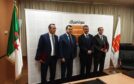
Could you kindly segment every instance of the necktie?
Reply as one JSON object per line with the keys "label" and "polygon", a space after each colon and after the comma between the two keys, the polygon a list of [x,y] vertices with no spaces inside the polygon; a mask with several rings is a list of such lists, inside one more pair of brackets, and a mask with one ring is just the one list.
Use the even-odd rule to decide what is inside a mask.
{"label": "necktie", "polygon": [[103,36],[100,36],[100,37],[103,42]]}
{"label": "necktie", "polygon": [[55,53],[55,39],[53,34],[52,36],[52,40],[54,51],[54,55]]}
{"label": "necktie", "polygon": [[101,35],[101,38],[100,36],[102,43],[103,41],[103,48],[106,49],[105,40],[104,42],[103,35]]}
{"label": "necktie", "polygon": [[86,36],[85,42],[86,40],[86,45],[90,44],[89,43],[89,37],[87,33],[86,35],[85,38]]}
{"label": "necktie", "polygon": [[71,46],[72,44],[72,40],[71,35],[69,35],[69,40]]}

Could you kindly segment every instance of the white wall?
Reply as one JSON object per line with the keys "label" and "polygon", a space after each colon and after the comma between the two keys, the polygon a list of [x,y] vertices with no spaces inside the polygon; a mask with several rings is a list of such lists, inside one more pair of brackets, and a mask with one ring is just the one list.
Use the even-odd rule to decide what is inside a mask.
{"label": "white wall", "polygon": [[[57,32],[56,33],[58,36],[64,33],[65,33],[65,26],[69,24],[70,20],[79,21],[83,21],[88,25],[90,29],[90,33],[94,35],[97,34],[97,28],[101,26],[104,27],[104,34],[107,36],[109,44],[110,44],[110,50],[111,48],[112,39],[113,29],[113,16],[98,15],[84,14],[72,13],[58,12],[54,11],[38,10],[26,9],[25,12],[26,18],[26,22],[27,40],[27,45],[28,69],[28,80],[29,84],[35,84],[40,82],[40,64],[36,62],[34,58],[35,58],[36,51],[38,43],[38,42],[40,35],[48,32],[48,25],[51,23],[55,23],[57,28]],[[79,74],[79,58],[77,57],[74,61],[73,71],[73,75],[75,75]],[[109,67],[110,60],[110,56],[111,50],[108,51],[105,62],[105,69]],[[57,69],[56,78],[59,79],[60,77],[60,65],[59,60],[57,64]],[[49,78],[49,73],[48,76]]]}

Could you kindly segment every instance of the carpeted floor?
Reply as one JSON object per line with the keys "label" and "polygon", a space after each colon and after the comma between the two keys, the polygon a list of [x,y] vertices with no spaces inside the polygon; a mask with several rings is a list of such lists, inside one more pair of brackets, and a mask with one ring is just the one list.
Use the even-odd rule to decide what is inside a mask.
{"label": "carpeted floor", "polygon": [[[116,69],[112,67],[106,70],[104,70],[104,73],[101,74],[99,75],[91,73],[91,75],[87,77],[82,77],[78,75],[77,76],[73,76],[71,79],[71,80],[67,80],[68,79],[60,80],[61,79],[54,81],[54,84],[60,84],[60,83],[64,83],[69,81],[81,80],[81,79],[92,78],[92,77],[96,77],[96,76],[104,76],[104,75],[114,74],[115,73],[125,72],[126,70],[123,69]],[[26,56],[25,57],[23,57],[23,60],[24,62],[23,63],[24,63],[24,67],[23,67],[22,75],[20,79],[16,81],[16,84],[28,84],[28,65],[27,65],[27,59]],[[49,81],[48,84],[52,84]],[[128,71],[128,70],[127,70]]]}
{"label": "carpeted floor", "polygon": [[[80,80],[90,78],[102,76],[109,75],[107,74],[103,72],[104,73],[99,74],[99,73],[96,74],[92,73],[88,76],[84,76],[82,77],[79,75],[73,76],[70,80],[66,79],[61,80],[61,79],[56,80],[52,83],[55,84],[57,84],[66,83],[66,82]],[[48,82],[48,84],[53,84],[50,82]]]}

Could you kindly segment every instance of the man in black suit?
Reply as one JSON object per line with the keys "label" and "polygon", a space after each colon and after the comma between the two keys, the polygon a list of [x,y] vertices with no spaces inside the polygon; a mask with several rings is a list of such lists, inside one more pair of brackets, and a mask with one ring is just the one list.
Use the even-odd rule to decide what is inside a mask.
{"label": "man in black suit", "polygon": [[42,35],[41,34],[39,41],[36,55],[35,59],[41,63],[41,84],[46,84],[47,82],[46,78],[47,74],[48,66],[50,69],[50,81],[53,82],[55,78],[56,66],[58,55],[58,37],[59,36],[55,35],[56,29],[55,24],[50,24],[48,27],[49,31],[50,32]]}
{"label": "man in black suit", "polygon": [[81,77],[86,76],[90,75],[91,67],[92,63],[92,59],[93,47],[93,37],[90,33],[89,35],[89,29],[87,25],[84,25],[83,28],[84,34],[81,35],[78,39],[78,40],[80,51],[79,55],[80,59],[80,76],[83,76]]}
{"label": "man in black suit", "polygon": [[96,74],[98,70],[99,67],[99,73],[102,73],[104,68],[105,57],[107,52],[108,52],[109,46],[109,42],[108,44],[107,38],[104,34],[103,36],[103,31],[104,31],[103,27],[99,27],[98,30],[98,34],[94,36],[94,73]]}
{"label": "man in black suit", "polygon": [[59,43],[60,50],[61,64],[61,79],[63,79],[67,78],[69,80],[70,79],[72,75],[73,61],[73,60],[76,56],[76,46],[77,48],[76,43],[76,39],[74,35],[72,35],[72,26],[71,25],[67,25],[66,28],[66,33],[60,36]]}

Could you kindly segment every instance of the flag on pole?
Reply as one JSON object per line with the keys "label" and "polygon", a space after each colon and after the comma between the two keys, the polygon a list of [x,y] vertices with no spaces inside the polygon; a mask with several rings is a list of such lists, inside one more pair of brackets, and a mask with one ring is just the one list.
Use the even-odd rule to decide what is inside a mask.
{"label": "flag on pole", "polygon": [[120,47],[120,42],[121,34],[120,36],[121,26],[120,18],[119,16],[117,26],[115,32],[112,44],[112,53],[111,57],[114,67],[117,67],[118,65],[119,49]]}
{"label": "flag on pole", "polygon": [[21,74],[23,65],[22,54],[20,41],[19,36],[19,24],[17,14],[17,8],[15,4],[14,6],[12,16],[11,24],[10,28],[10,32],[8,40],[7,55],[11,61],[15,63],[15,74],[16,80]]}

